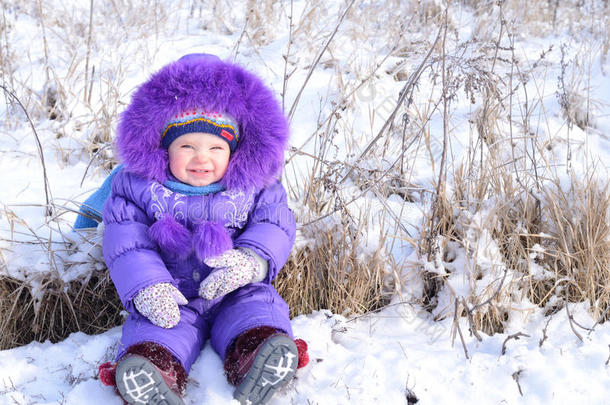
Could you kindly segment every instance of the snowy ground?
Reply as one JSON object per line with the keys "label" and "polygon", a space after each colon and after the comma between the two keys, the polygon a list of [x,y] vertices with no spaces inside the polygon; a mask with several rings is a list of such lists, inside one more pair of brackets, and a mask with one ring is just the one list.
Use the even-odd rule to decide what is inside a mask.
{"label": "snowy ground", "polygon": [[[273,398],[270,404],[406,404],[408,389],[417,396],[420,404],[571,404],[583,402],[594,404],[608,404],[610,373],[608,367],[610,329],[608,325],[599,326],[589,335],[581,331],[583,341],[579,340],[569,327],[565,311],[555,315],[547,325],[548,319],[535,313],[521,330],[530,337],[506,340],[509,335],[484,336],[482,343],[466,336],[468,360],[458,338],[452,346],[449,334],[451,326],[448,322],[432,322],[405,303],[388,308],[377,314],[351,321],[324,311],[298,317],[293,320],[295,334],[309,341],[310,364],[297,372],[297,378]],[[111,358],[112,349],[119,339],[120,327],[93,337],[77,332],[59,344],[36,343],[0,353],[0,404],[122,404],[111,388],[102,386],[96,378],[96,365]],[[207,345],[192,370],[185,398],[187,404],[227,404],[232,402],[232,391],[222,373],[222,364],[211,348]],[[575,316],[590,326],[592,320],[577,310]]]}
{"label": "snowy ground", "polygon": [[[599,324],[592,333],[578,326],[571,327],[565,309],[548,318],[540,308],[518,301],[502,335],[484,336],[482,342],[469,335],[466,320],[460,320],[466,347],[452,329],[452,319],[435,322],[421,308],[397,302],[380,312],[351,320],[322,310],[293,319],[294,334],[308,341],[311,362],[270,404],[405,404],[410,389],[422,404],[570,404],[581,402],[600,404],[610,403],[610,324]],[[83,102],[83,79],[87,49],[89,2],[2,2],[7,28],[1,49],[12,57],[12,86],[31,112],[44,152],[53,203],[72,207],[100,183],[108,173],[95,164],[88,167],[91,156],[85,144],[102,130],[94,124],[107,114],[122,110],[134,88],[158,68],[188,52],[210,52],[229,59],[239,47],[236,61],[259,73],[280,94],[288,40],[288,1],[261,41],[242,35],[243,5],[233,7],[227,2],[214,2],[219,18],[212,18],[207,8],[193,2],[145,2],[150,6],[117,13],[114,7],[128,6],[119,1],[96,5],[90,65],[96,67],[88,103]],[[531,97],[545,102],[532,117],[541,138],[548,137],[549,155],[564,163],[568,151],[574,154],[573,167],[582,165],[576,156],[593,156],[601,177],[606,176],[610,154],[610,82],[606,73],[610,66],[601,47],[593,37],[580,43],[565,32],[565,36],[517,34],[516,56],[526,65],[554,45],[531,84]],[[0,352],[0,404],[122,404],[112,389],[101,385],[96,377],[98,364],[112,359],[120,336],[120,327],[93,337],[78,332],[58,344],[38,343]],[[0,203],[5,214],[0,225],[1,272],[21,279],[51,268],[45,245],[28,243],[41,235],[60,243],[58,234],[48,232],[42,207],[45,191],[36,143],[24,113],[8,102],[0,106],[2,143],[0,153]],[[360,42],[348,39],[359,38],[359,26],[348,19],[303,92],[292,121],[292,146],[315,156],[317,137],[309,138],[340,95],[342,84],[356,84],[391,48],[385,37],[370,35]],[[347,109],[338,131],[360,135],[348,140],[339,135],[329,154],[343,160],[367,145],[384,123],[404,83],[386,73],[403,59],[390,57],[372,82],[356,93],[354,109]],[[580,66],[588,82],[580,84],[591,97],[595,124],[585,131],[575,127],[567,134],[555,95],[560,70],[560,44],[568,44],[570,61],[582,58]],[[207,345],[193,368],[185,399],[188,404],[222,404],[231,402],[231,387],[226,383],[219,358]],[[286,86],[286,111],[291,106],[317,52],[338,19],[345,2],[327,2],[323,16],[310,21],[310,38],[318,38],[315,46],[301,45],[290,57],[297,69]],[[472,108],[467,98],[459,98],[453,103],[451,158],[457,162],[467,153],[472,135]],[[430,154],[437,164],[414,157],[409,181],[429,189],[437,175],[443,121],[437,114],[431,123]],[[45,82],[45,60],[68,96],[63,101],[64,119],[47,120],[39,101]],[[411,235],[416,239],[424,208],[421,201],[406,203],[394,194],[383,206],[395,206]],[[475,35],[474,12],[455,6],[450,15],[462,42]],[[439,93],[432,77],[422,76],[412,111],[427,105],[426,95]],[[288,182],[309,171],[313,164],[305,155],[292,158]],[[570,314],[585,328],[596,324],[584,304],[569,306]],[[392,252],[397,260],[411,260],[414,248],[402,238],[395,239]],[[404,36],[408,46],[433,41],[436,28]],[[427,48],[409,53],[407,74],[414,70]],[[422,292],[416,281],[404,287],[405,301]],[[58,275],[67,281],[92,268],[86,265]],[[373,198],[353,204],[355,210],[381,204]],[[294,1],[294,15],[304,15],[309,3]],[[43,7],[47,38],[43,42],[39,7]],[[392,162],[377,156],[370,160],[384,169]],[[60,220],[68,228],[75,215],[65,211]],[[376,233],[370,230],[370,248],[375,246]],[[383,21],[389,26],[395,22],[388,13]],[[306,43],[303,32],[296,32],[297,40]],[[10,211],[20,220],[11,222],[7,217]],[[508,337],[520,332],[528,336]],[[115,117],[107,125],[116,126]]]}

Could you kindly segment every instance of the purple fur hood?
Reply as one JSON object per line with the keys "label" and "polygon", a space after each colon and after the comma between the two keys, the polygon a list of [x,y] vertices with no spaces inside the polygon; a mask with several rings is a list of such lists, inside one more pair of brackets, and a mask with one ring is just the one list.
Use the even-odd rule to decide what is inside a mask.
{"label": "purple fur hood", "polygon": [[162,68],[136,90],[127,109],[123,112],[120,118],[116,143],[118,154],[127,171],[162,184],[168,179],[168,151],[161,146],[161,133],[165,125],[173,115],[190,108],[199,107],[212,111],[228,113],[240,123],[240,137],[237,149],[232,155],[226,172],[221,182],[228,189],[260,189],[274,182],[282,169],[289,134],[287,121],[272,91],[257,77],[238,65],[222,61],[216,56],[204,54],[190,54]]}

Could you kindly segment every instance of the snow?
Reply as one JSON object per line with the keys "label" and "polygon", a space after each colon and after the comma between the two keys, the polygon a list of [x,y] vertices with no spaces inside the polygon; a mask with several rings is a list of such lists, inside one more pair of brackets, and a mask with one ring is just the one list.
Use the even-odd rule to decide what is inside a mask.
{"label": "snow", "polygon": [[[504,298],[511,311],[503,332],[478,339],[470,333],[466,317],[453,321],[453,298],[490,297],[504,275],[512,281],[515,270],[507,268],[487,222],[497,220],[491,208],[460,212],[459,224],[468,241],[466,249],[449,240],[436,240],[445,258],[420,258],[415,245],[429,210],[429,191],[434,189],[443,150],[443,113],[427,111],[442,91],[437,71],[427,69],[419,78],[413,98],[405,107],[412,126],[420,124],[431,113],[426,132],[410,150],[406,182],[413,185],[407,202],[398,184],[385,197],[357,182],[355,174],[346,177],[337,192],[353,216],[368,213],[366,233],[357,248],[363,257],[383,248],[403,265],[402,289],[384,310],[351,319],[321,309],[292,319],[295,335],[308,341],[311,362],[269,403],[274,404],[406,404],[409,391],[422,403],[540,404],[607,403],[610,395],[610,323],[597,324],[587,303],[573,303],[551,316],[522,296]],[[7,94],[0,106],[0,245],[0,274],[29,282],[35,295],[43,275],[53,273],[66,283],[80,279],[94,268],[101,269],[101,230],[86,235],[69,231],[78,205],[109,173],[94,156],[97,152],[106,161],[113,159],[112,150],[90,150],[110,142],[116,126],[116,113],[124,109],[133,90],[155,70],[188,52],[207,52],[233,59],[259,74],[281,97],[288,39],[290,2],[265,3],[257,12],[271,6],[275,19],[244,36],[245,2],[215,2],[215,15],[203,3],[165,0],[150,2],[95,2],[91,51],[87,47],[89,1],[3,2],[5,31],[0,36],[3,62],[3,82],[24,103],[36,131],[35,135],[23,111]],[[437,34],[433,24],[395,37],[383,35],[387,27],[396,28],[422,7],[441,8],[442,1],[396,2],[357,2],[303,90],[291,122],[292,136],[285,181],[292,184],[291,206],[301,219],[312,220],[317,216],[303,202],[300,187],[310,176],[322,146],[329,163],[352,162],[370,144],[391,114],[405,81],[415,70]],[[539,167],[557,175],[561,190],[571,191],[574,178],[594,169],[594,177],[606,183],[610,158],[610,82],[608,78],[607,43],[600,39],[600,23],[592,13],[590,21],[574,21],[560,14],[563,30],[553,31],[548,22],[528,31],[520,21],[509,21],[516,31],[514,56],[507,49],[506,36],[499,57],[519,59],[528,94],[515,92],[513,114],[528,123],[542,145]],[[72,334],[61,343],[39,342],[0,352],[0,404],[122,404],[114,390],[97,381],[97,365],[113,359],[121,334],[119,327],[98,335]],[[347,2],[310,2],[295,0],[294,27],[309,26],[296,31],[287,69],[289,76],[283,101],[288,113],[306,78],[311,64],[334,27]],[[232,390],[222,373],[222,363],[208,344],[191,370],[185,401],[189,404],[231,404]],[[448,159],[451,171],[475,157],[468,156],[477,138],[475,120],[480,99],[473,105],[461,89],[451,101]],[[497,6],[486,19],[457,1],[450,8],[448,64],[464,55],[477,59],[476,46],[450,47],[479,39],[495,29]],[[377,141],[371,153],[358,162],[373,181],[395,164],[403,144],[399,136]],[[589,100],[589,126],[567,125],[560,106],[558,81],[564,49],[565,76],[577,100],[576,122],[588,117],[582,100]],[[414,303],[423,294],[422,268],[447,279],[432,314]],[[537,281],[554,277],[536,261],[546,250],[538,244],[530,248],[529,275]],[[59,208],[52,222],[45,215],[45,187],[36,136],[41,140],[51,200]],[[48,120],[41,96],[50,89],[62,95],[58,120]],[[316,228],[298,230],[295,249],[316,244]],[[317,169],[337,184],[345,173],[323,165]],[[340,215],[330,215],[317,223],[329,229],[341,224]],[[508,142],[501,141],[481,152],[487,154],[495,146],[511,160]],[[371,81],[351,93],[377,63],[381,63]],[[382,62],[395,43],[404,46],[405,57],[392,55]],[[507,117],[498,117],[497,132],[508,133]],[[86,60],[95,85],[83,86]],[[519,162],[520,170],[533,170],[532,162]],[[358,13],[374,13],[380,18],[358,18]],[[325,121],[338,104],[337,119]],[[383,247],[378,236],[390,228]],[[602,1],[590,1],[586,7],[602,7]],[[328,122],[331,140],[325,144]],[[399,2],[406,9],[390,9]]]}
{"label": "snow", "polygon": [[[298,371],[297,377],[272,399],[271,404],[295,403],[300,404],[406,403],[407,388],[416,394],[421,404],[446,402],[496,404],[505,403],[552,404],[569,404],[585,400],[589,403],[602,404],[607,402],[609,372],[607,362],[609,353],[610,329],[599,325],[592,334],[583,333],[582,343],[569,328],[564,310],[549,319],[535,309],[521,330],[529,336],[510,339],[507,334],[485,335],[482,342],[466,335],[467,358],[458,337],[451,343],[451,321],[434,322],[426,313],[407,303],[396,303],[378,313],[351,320],[324,310],[296,317],[292,321],[295,334],[309,342],[310,364]],[[121,335],[118,327],[100,335],[90,336],[76,332],[60,343],[32,343],[26,346],[0,352],[0,403],[73,404],[122,404],[112,388],[103,386],[95,377],[97,365],[112,358],[112,351]],[[211,403],[231,403],[232,390],[223,376],[221,361],[208,344],[193,367],[185,397],[186,404]],[[591,326],[592,321],[585,312],[573,307],[575,317]],[[461,327],[465,332],[468,325],[464,322]],[[547,338],[542,342],[545,328]]]}

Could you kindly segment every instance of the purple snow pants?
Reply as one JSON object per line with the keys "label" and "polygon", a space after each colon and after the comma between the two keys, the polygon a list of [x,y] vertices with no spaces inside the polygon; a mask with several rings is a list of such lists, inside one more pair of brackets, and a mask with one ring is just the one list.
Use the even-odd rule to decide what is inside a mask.
{"label": "purple snow pants", "polygon": [[146,341],[156,342],[167,348],[178,360],[188,373],[207,340],[211,339],[212,346],[224,362],[228,347],[238,335],[252,328],[260,326],[270,326],[283,331],[293,337],[289,316],[288,306],[271,284],[253,282],[217,300],[209,301],[199,298],[194,298],[186,305],[180,307],[181,319],[177,326],[168,330],[154,325],[146,318],[137,313],[131,313],[123,325],[121,342],[117,360],[124,354],[128,347]]}

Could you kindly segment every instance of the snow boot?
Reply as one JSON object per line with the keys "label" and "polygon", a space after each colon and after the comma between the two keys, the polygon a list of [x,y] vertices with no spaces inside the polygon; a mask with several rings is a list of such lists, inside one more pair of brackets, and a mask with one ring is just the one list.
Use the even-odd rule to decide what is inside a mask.
{"label": "snow boot", "polygon": [[292,379],[297,369],[306,365],[308,361],[307,346],[305,342],[301,340],[293,341],[287,334],[278,332],[275,328],[264,326],[246,331],[237,337],[228,352],[224,365],[225,372],[229,383],[236,386],[233,396],[242,404],[258,405],[267,403],[276,391]]}
{"label": "snow boot", "polygon": [[130,347],[117,364],[109,363],[102,364],[99,369],[100,380],[106,385],[114,385],[126,404],[164,405],[185,405],[181,397],[185,389],[187,376],[183,368],[165,347],[152,342],[144,342]]}

